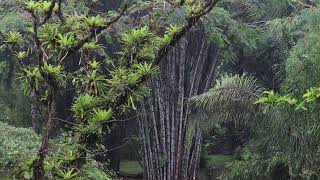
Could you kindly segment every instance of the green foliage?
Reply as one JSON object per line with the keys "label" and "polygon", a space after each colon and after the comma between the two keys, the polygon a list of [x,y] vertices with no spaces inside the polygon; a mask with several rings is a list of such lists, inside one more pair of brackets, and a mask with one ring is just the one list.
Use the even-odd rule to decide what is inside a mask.
{"label": "green foliage", "polygon": [[72,47],[76,44],[76,40],[74,34],[72,33],[67,33],[65,34],[58,34],[58,36],[57,43],[58,43],[60,48],[64,50],[70,49]]}
{"label": "green foliage", "polygon": [[136,161],[121,161],[120,164],[120,171],[123,172],[131,174],[137,174],[142,172],[143,170],[140,164]]}
{"label": "green foliage", "polygon": [[194,1],[187,1],[186,4],[186,8],[185,10],[187,15],[190,16],[194,16],[194,15],[199,13],[203,8],[203,3],[200,1],[192,2]]}
{"label": "green foliage", "polygon": [[85,16],[84,21],[88,26],[95,27],[104,27],[106,24],[106,20],[99,15],[92,17],[86,17]]}
{"label": "green foliage", "polygon": [[111,176],[114,176],[114,173],[106,168],[106,166],[109,164],[103,164],[91,159],[89,159],[87,163],[84,165],[83,170],[86,173],[80,177],[77,178],[85,180],[88,179],[97,179],[112,180]]}
{"label": "green foliage", "polygon": [[42,27],[40,30],[39,37],[41,41],[44,44],[42,45],[48,49],[55,48],[58,42],[57,41],[59,37],[59,27],[55,24],[47,24],[43,26]]}
{"label": "green foliage", "polygon": [[208,170],[208,175],[209,173],[210,177],[217,177],[224,169],[226,164],[232,162],[233,162],[233,157],[229,155],[206,155],[204,156],[205,166],[206,170]]}
{"label": "green foliage", "polygon": [[[319,39],[318,32],[311,30],[304,38],[300,40],[297,44],[292,50],[291,56],[287,59],[286,66],[287,78],[284,87],[289,91],[291,91],[297,95],[301,95],[304,93],[306,88],[311,87],[317,87],[320,79],[316,76],[313,75],[319,73],[319,63],[317,60],[319,56],[319,52],[316,50],[319,46],[318,39]],[[292,85],[296,88],[292,89],[291,87],[294,87]]]}
{"label": "green foliage", "polygon": [[303,99],[304,98],[306,102],[314,102],[319,99],[320,95],[320,88],[311,88],[307,90],[307,92],[303,95]]}
{"label": "green foliage", "polygon": [[23,51],[18,51],[20,52],[16,52],[15,55],[19,60],[22,60],[27,57],[27,52]]}
{"label": "green foliage", "polygon": [[[24,128],[16,128],[0,122],[0,128],[2,132],[0,147],[0,153],[1,157],[0,166],[2,170],[1,175],[7,176],[11,178],[26,179],[31,179],[32,174],[32,170],[31,168],[33,159],[36,157],[37,151],[40,144],[40,138],[32,130]],[[103,165],[88,157],[86,165],[80,170],[75,167],[66,167],[66,165],[73,161],[79,154],[78,153],[79,144],[77,142],[76,137],[72,137],[67,134],[63,134],[57,138],[51,141],[51,147],[53,147],[50,151],[45,163],[46,173],[47,177],[51,179],[91,179],[89,178],[98,179],[110,179],[111,172],[103,168]]]}
{"label": "green foliage", "polygon": [[131,48],[135,46],[139,45],[147,40],[152,34],[149,30],[147,26],[144,26],[138,29],[134,29],[128,32],[123,33],[120,38],[122,43],[129,48]]}
{"label": "green foliage", "polygon": [[158,68],[156,67],[151,63],[143,62],[145,63],[142,63],[134,64],[133,67],[136,72],[135,73],[136,75],[141,77],[146,76],[150,76],[158,72]]}
{"label": "green foliage", "polygon": [[7,33],[5,33],[5,43],[7,43],[13,45],[21,43],[22,39],[22,36],[20,32],[14,32],[10,31]]}
{"label": "green foliage", "polygon": [[[247,72],[258,78],[259,82],[271,89],[263,95],[263,91],[248,104],[243,104],[247,107],[252,107],[255,103],[257,108],[251,110],[257,115],[249,117],[255,126],[250,142],[244,145],[245,149],[249,147],[250,151],[242,152],[238,160],[227,164],[226,171],[220,179],[258,179],[268,176],[274,179],[281,179],[279,171],[285,175],[287,180],[288,176],[302,178],[316,178],[320,170],[314,166],[312,159],[320,159],[315,155],[319,146],[319,119],[318,115],[319,81],[318,47],[319,37],[318,29],[319,19],[318,8],[306,8],[297,1],[276,0],[262,1],[241,0],[225,2],[226,8],[215,8],[211,14],[217,15],[207,20],[206,30],[211,40],[224,50],[228,56],[223,59],[233,59],[229,62],[223,61],[222,72]],[[205,108],[211,107],[209,112],[213,115],[214,122],[221,117],[216,113],[222,107],[228,107],[229,102],[218,103],[221,97],[234,97],[233,94],[225,96],[229,91],[216,91],[216,96],[209,96],[210,91],[204,96],[200,95],[202,104],[198,102],[198,107]],[[242,108],[239,112],[234,111],[232,107],[222,113],[231,121],[237,120],[232,116],[237,116],[244,120]],[[289,166],[291,168],[290,175],[288,170]],[[310,1],[305,3],[314,3]]]}
{"label": "green foliage", "polygon": [[27,9],[31,11],[32,11],[36,10],[39,6],[40,5],[39,2],[31,1],[25,1],[24,4]]}
{"label": "green foliage", "polygon": [[55,66],[51,64],[48,64],[46,61],[43,66],[43,69],[42,69],[44,73],[46,73],[48,77],[53,79],[55,82],[57,84],[61,86],[64,85],[65,81],[64,82],[65,75],[63,73],[63,67],[60,65]]}
{"label": "green foliage", "polygon": [[17,31],[23,32],[22,31],[26,28],[26,26],[30,24],[27,19],[29,17],[25,16],[24,12],[19,10],[19,7],[16,6],[19,0],[4,0],[0,2],[0,32]]}
{"label": "green foliage", "polygon": [[[238,101],[243,102],[249,99],[253,100],[257,98],[261,93],[262,88],[257,85],[257,80],[252,77],[245,75],[236,75],[234,76],[230,75],[226,75],[217,80],[215,86],[207,92],[201,95],[193,97],[191,100],[196,104],[196,106],[204,108],[211,109],[215,108],[216,103],[224,103],[230,101]],[[243,97],[243,100],[238,98]],[[248,96],[247,98],[244,96]]]}
{"label": "green foliage", "polygon": [[126,94],[128,92],[132,92],[131,88],[137,88],[134,93],[129,93],[128,97],[127,102],[122,108],[123,112],[131,108],[135,108],[135,102],[142,100],[143,97],[149,94],[148,89],[144,86],[142,85],[137,87],[136,84],[139,83],[140,79],[149,75],[153,75],[157,72],[157,68],[152,65],[152,64],[145,63],[142,63],[134,65],[132,69],[120,68],[114,70],[109,73],[111,73],[111,77],[108,81],[108,85],[110,88],[108,91],[107,97],[109,101],[114,102],[117,98],[122,96]]}
{"label": "green foliage", "polygon": [[[42,10],[45,12],[48,12],[49,11],[52,4],[51,1],[43,1],[39,3],[39,6],[41,9]],[[53,11],[57,11],[59,7],[58,3],[55,3],[54,6]]]}
{"label": "green foliage", "polygon": [[[46,0],[42,1],[24,1],[23,4],[27,10],[28,9],[30,11],[36,12],[35,11],[47,12],[51,9],[50,8],[52,5],[51,1],[47,1]],[[58,3],[55,3],[53,6],[53,11],[57,11],[59,7]]]}
{"label": "green foliage", "polygon": [[26,95],[30,93],[33,87],[37,92],[40,88],[40,84],[43,79],[38,68],[23,68],[22,70],[23,72],[20,77],[21,82],[21,86],[24,93]]}
{"label": "green foliage", "polygon": [[106,91],[106,81],[105,77],[98,72],[96,68],[98,68],[99,64],[97,64],[89,63],[90,67],[93,69],[92,71],[87,73],[87,76],[83,77],[82,81],[84,85],[85,84],[91,84],[93,86],[93,90],[92,90],[95,94],[100,95],[105,95]]}
{"label": "green foliage", "polygon": [[88,179],[100,179],[98,178],[106,179],[110,179],[110,177],[113,173],[108,170],[104,168],[105,164],[102,164],[92,159],[91,156],[86,157],[86,163],[80,170],[75,166],[71,166],[72,162],[79,156],[79,149],[84,149],[78,142],[78,137],[68,134],[63,133],[58,138],[51,140],[51,149],[47,158],[46,157],[45,165],[47,176],[52,179],[79,179],[83,180]]}
{"label": "green foliage", "polygon": [[[256,145],[259,146],[257,154],[264,159],[274,158],[279,157],[285,166],[290,166],[293,170],[291,176],[297,176],[310,178],[312,174],[319,174],[318,170],[310,168],[311,159],[318,159],[315,155],[319,144],[319,122],[317,114],[319,110],[317,105],[319,96],[318,86],[319,80],[316,75],[319,71],[318,56],[317,45],[318,32],[314,31],[315,25],[314,23],[318,21],[313,11],[305,11],[300,14],[289,21],[286,19],[272,21],[269,25],[276,31],[281,31],[280,36],[284,36],[293,46],[289,55],[285,62],[285,71],[286,75],[280,88],[279,92],[270,91],[266,92],[266,96],[259,99],[256,103],[261,103],[265,105],[267,118],[257,127],[255,138]],[[313,20],[311,21],[304,19],[306,15]],[[266,165],[273,165],[268,160]],[[259,149],[264,146],[269,149]],[[254,170],[251,174],[260,171]],[[239,164],[238,168],[245,165]],[[258,164],[263,166],[263,163]]]}
{"label": "green foliage", "polygon": [[197,107],[202,109],[206,109],[210,113],[213,118],[208,118],[208,124],[204,127],[212,128],[215,123],[227,122],[228,121],[233,121],[237,123],[242,122],[250,121],[257,115],[256,111],[258,106],[252,104],[259,98],[262,93],[263,89],[258,83],[256,79],[247,75],[237,75],[233,76],[229,75],[226,75],[217,80],[215,86],[207,92],[196,96],[192,97],[190,101]]}
{"label": "green foliage", "polygon": [[265,104],[267,109],[272,108],[270,107],[276,106],[282,104],[286,104],[288,103],[290,105],[296,105],[298,101],[294,98],[293,99],[290,95],[286,95],[282,96],[277,94],[273,91],[266,91],[264,92],[267,96],[266,97],[262,97],[255,102],[256,104],[260,103]]}
{"label": "green foliage", "polygon": [[7,63],[3,61],[1,62],[0,63],[0,74],[4,74],[7,68]]}
{"label": "green foliage", "polygon": [[98,110],[94,109],[93,110],[92,115],[91,113],[92,118],[91,122],[96,123],[103,123],[110,119],[112,116],[112,111],[110,108],[107,112],[107,110],[99,109]]}
{"label": "green foliage", "polygon": [[164,37],[158,37],[158,42],[160,47],[163,46],[168,45],[172,39],[174,35],[178,33],[182,30],[180,26],[176,25],[170,25],[167,29],[166,33],[162,36]]}
{"label": "green foliage", "polygon": [[59,170],[61,169],[57,170],[58,177],[62,178],[63,180],[67,180],[76,179],[76,178],[78,174],[74,169],[66,170]]}
{"label": "green foliage", "polygon": [[21,128],[17,128],[10,126],[5,123],[0,122],[0,129],[2,133],[0,140],[0,157],[1,155],[0,167],[3,171],[1,172],[10,177],[14,177],[18,178],[27,179],[31,178],[30,170],[31,164],[37,153],[37,150],[40,144],[40,138],[31,129]]}
{"label": "green foliage", "polygon": [[101,124],[104,123],[112,118],[112,109],[107,110],[101,109],[97,109],[93,108],[97,105],[99,99],[96,97],[91,96],[87,94],[82,94],[77,98],[72,107],[72,111],[75,113],[75,117],[80,120],[78,125],[76,128],[77,131],[84,134],[96,134],[101,135],[102,133]]}
{"label": "green foliage", "polygon": [[[278,179],[287,178],[287,177],[283,177],[282,178],[283,174],[276,174],[278,170],[286,167],[283,167],[284,165],[283,161],[279,155],[275,155],[271,157],[267,158],[264,158],[259,155],[247,150],[241,153],[241,155],[240,160],[233,161],[229,162],[226,163],[226,168],[225,172],[220,175],[219,179],[237,179],[241,178],[248,179],[256,179],[270,176],[274,175]],[[286,176],[286,172],[281,172],[284,173],[284,176]]]}
{"label": "green foliage", "polygon": [[80,95],[76,100],[72,107],[73,112],[75,113],[76,117],[83,119],[86,114],[87,110],[93,107],[97,103],[97,99],[94,97],[87,94],[83,94],[85,95]]}
{"label": "green foliage", "polygon": [[97,44],[97,42],[88,42],[84,44],[81,50],[83,51],[94,50],[100,49],[104,47],[100,44]]}
{"label": "green foliage", "polygon": [[[205,30],[209,40],[221,49],[221,51],[222,65],[235,64],[240,60],[242,54],[244,55],[249,54],[256,51],[258,46],[259,40],[261,37],[261,29],[258,27],[250,25],[236,19],[233,15],[233,11],[228,11],[228,8],[219,7],[215,7],[210,14],[210,18],[204,19],[204,24]],[[230,67],[225,68],[230,69]],[[226,72],[231,72],[229,70]],[[224,66],[221,67],[224,68]]]}

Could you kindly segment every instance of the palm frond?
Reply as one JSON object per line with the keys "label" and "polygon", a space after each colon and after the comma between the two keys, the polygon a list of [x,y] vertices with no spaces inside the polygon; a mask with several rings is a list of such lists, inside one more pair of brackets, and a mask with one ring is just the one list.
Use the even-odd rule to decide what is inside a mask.
{"label": "palm frond", "polygon": [[233,76],[227,75],[221,78],[217,81],[215,86],[207,92],[200,95],[195,96],[190,99],[191,103],[198,108],[206,110],[208,118],[206,123],[208,128],[212,127],[216,123],[224,123],[229,121],[238,124],[241,122],[246,122],[253,119],[254,116],[258,114],[259,106],[255,105],[254,103],[261,95],[264,89],[259,85],[254,77],[246,75],[237,75]]}
{"label": "palm frond", "polygon": [[290,8],[286,8],[290,6],[290,5],[287,0],[225,0],[224,2],[228,8],[229,12],[232,12],[232,16],[245,22],[258,23],[270,20],[275,18],[279,18],[288,15],[290,12]]}
{"label": "palm frond", "polygon": [[226,75],[216,81],[216,85],[211,89],[207,92],[193,97],[189,100],[192,102],[198,107],[203,108],[209,110],[216,108],[218,104],[235,103],[239,103],[254,102],[261,94],[265,90],[260,86],[258,85],[257,81],[254,77],[246,75],[236,75],[234,76],[230,75]]}

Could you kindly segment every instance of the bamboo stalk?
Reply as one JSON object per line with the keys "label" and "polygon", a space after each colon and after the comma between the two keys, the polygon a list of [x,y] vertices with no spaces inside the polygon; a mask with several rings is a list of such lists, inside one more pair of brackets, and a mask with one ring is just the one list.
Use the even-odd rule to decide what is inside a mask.
{"label": "bamboo stalk", "polygon": [[220,61],[220,52],[221,50],[217,48],[215,48],[215,53],[213,57],[213,62],[212,64],[206,80],[206,84],[204,90],[205,91],[209,90],[210,86],[211,88],[212,82],[214,79],[214,75],[216,74],[215,70],[216,71]]}
{"label": "bamboo stalk", "polygon": [[154,140],[156,144],[154,153],[155,157],[155,165],[157,173],[157,175],[156,177],[162,178],[161,176],[162,174],[160,170],[159,155],[160,150],[160,146],[158,136],[156,121],[156,118],[154,108],[154,102],[151,102],[150,98],[149,100],[148,98],[149,102],[148,100],[150,106],[151,114],[152,124],[153,130],[153,134]]}
{"label": "bamboo stalk", "polygon": [[[175,106],[177,101],[176,96],[177,98],[177,93],[174,91],[172,95],[173,95],[173,100],[171,100],[172,105],[171,110],[172,108],[171,115],[171,133],[172,137],[171,142],[171,158],[172,164],[171,171],[173,174],[174,176],[177,172],[176,171],[176,165],[175,161],[176,153],[176,141],[177,143],[175,129],[176,114],[176,106]],[[175,48],[173,52],[174,61],[172,61],[171,67],[172,65],[171,80],[172,85],[171,87],[175,90],[177,86],[176,83],[176,63],[178,58],[177,57],[177,51],[180,49],[176,48]]]}
{"label": "bamboo stalk", "polygon": [[[160,126],[161,138],[163,151],[162,152],[162,157],[165,156],[166,152],[166,141],[165,126],[164,111],[163,98],[161,90],[162,87],[160,85],[160,77],[158,77],[156,81],[156,88],[157,96],[159,104],[159,108]],[[167,175],[167,171],[165,167],[165,165],[163,170],[164,172],[163,176],[164,180],[166,180]]]}
{"label": "bamboo stalk", "polygon": [[143,149],[142,153],[143,152],[144,169],[144,171],[143,175],[144,179],[148,179],[149,177],[149,168],[150,170],[149,166],[147,158],[148,158],[147,150],[147,146],[146,141],[144,130],[144,122],[142,117],[140,116],[139,115],[138,120],[140,136],[142,143]]}
{"label": "bamboo stalk", "polygon": [[[147,116],[143,116],[144,123],[144,127],[143,125],[146,140],[147,148],[147,152],[149,156],[147,160],[148,160],[148,163],[150,167],[149,170],[149,177],[152,179],[154,179],[155,175],[154,177],[154,169],[155,171],[153,160],[154,156],[153,158],[152,148],[153,146],[150,139],[150,133],[148,129],[148,125]],[[144,103],[143,104],[144,113],[146,113],[146,111]]]}
{"label": "bamboo stalk", "polygon": [[187,54],[185,46],[186,46],[186,41],[184,37],[181,41],[181,43],[179,44],[181,48],[180,53],[181,51],[181,58],[179,62],[179,73],[178,92],[178,96],[179,114],[180,115],[179,118],[177,126],[178,127],[178,131],[177,138],[178,136],[177,143],[177,159],[176,157],[177,172],[175,175],[175,179],[178,179],[181,173],[180,172],[181,166],[181,162],[183,139],[182,135],[183,136],[182,132],[183,124],[184,116],[183,118],[184,110],[184,93],[185,95],[184,88],[185,81],[184,74],[185,70],[186,54]]}
{"label": "bamboo stalk", "polygon": [[164,92],[165,100],[164,98],[165,108],[165,122],[166,140],[167,148],[166,152],[167,156],[167,163],[166,165],[168,178],[169,180],[172,179],[171,164],[172,164],[171,159],[171,140],[170,121],[170,89],[168,81],[169,80],[168,75],[170,71],[170,61],[172,61],[173,60],[171,55],[172,53],[172,51],[171,50],[166,59],[167,61],[166,63],[164,60],[165,67],[164,65],[165,69],[163,72],[163,76]]}

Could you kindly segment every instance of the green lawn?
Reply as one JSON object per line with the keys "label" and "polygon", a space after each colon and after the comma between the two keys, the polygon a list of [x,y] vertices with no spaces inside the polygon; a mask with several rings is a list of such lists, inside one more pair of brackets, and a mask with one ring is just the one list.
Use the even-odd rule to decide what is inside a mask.
{"label": "green lawn", "polygon": [[123,172],[130,174],[138,174],[142,172],[143,170],[139,163],[136,161],[124,161],[120,162],[120,171]]}
{"label": "green lawn", "polygon": [[206,166],[208,168],[213,168],[211,167],[219,168],[223,168],[226,162],[229,162],[233,160],[233,157],[230,155],[207,155],[205,156]]}
{"label": "green lawn", "polygon": [[[223,169],[224,166],[226,162],[229,162],[233,160],[233,157],[229,155],[206,155],[205,158],[206,163],[206,167],[209,169],[214,169],[219,170]],[[137,161],[124,161],[120,162],[120,171],[125,173],[132,174],[138,174],[142,172],[143,170],[143,169]]]}
{"label": "green lawn", "polygon": [[219,155],[207,155],[204,157],[205,165],[202,170],[202,173],[206,174],[210,180],[216,180],[217,178],[221,173],[224,169],[226,163],[232,161],[233,161],[233,159],[232,155],[223,155],[217,154]]}

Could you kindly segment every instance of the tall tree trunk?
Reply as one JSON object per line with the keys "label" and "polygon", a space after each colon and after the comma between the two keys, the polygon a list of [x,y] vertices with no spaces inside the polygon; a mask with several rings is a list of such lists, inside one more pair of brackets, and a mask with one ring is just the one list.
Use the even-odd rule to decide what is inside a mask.
{"label": "tall tree trunk", "polygon": [[43,127],[42,140],[41,145],[38,151],[37,158],[34,160],[33,165],[33,179],[36,180],[44,180],[45,178],[44,164],[44,160],[47,154],[49,143],[49,139],[50,133],[52,126],[53,119],[55,110],[55,93],[53,89],[49,90],[47,106],[47,117],[44,128]]}
{"label": "tall tree trunk", "polygon": [[34,130],[36,131],[37,120],[36,113],[36,102],[37,104],[36,94],[34,88],[33,88],[30,94],[31,104],[31,118],[33,131]]}
{"label": "tall tree trunk", "polygon": [[11,90],[12,86],[12,79],[14,78],[15,70],[16,63],[15,58],[14,50],[15,46],[13,45],[10,49],[10,57],[8,57],[9,63],[8,73],[6,78],[5,83],[6,90]]}

